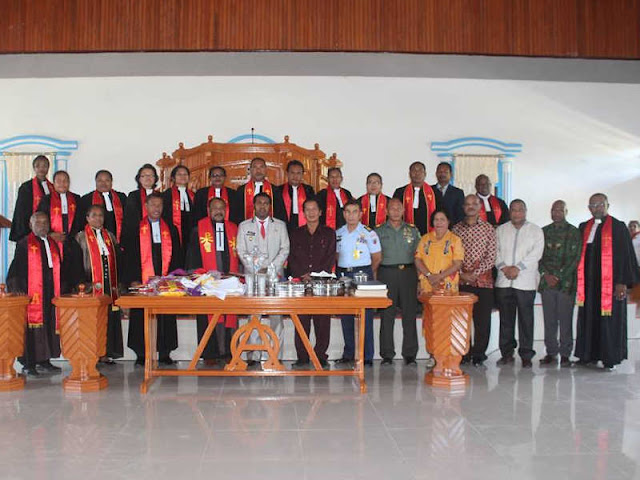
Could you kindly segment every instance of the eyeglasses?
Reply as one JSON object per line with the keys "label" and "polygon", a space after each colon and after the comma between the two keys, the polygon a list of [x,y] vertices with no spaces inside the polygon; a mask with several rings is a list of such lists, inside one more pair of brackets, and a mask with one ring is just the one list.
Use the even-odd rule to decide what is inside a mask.
{"label": "eyeglasses", "polygon": [[605,207],[606,205],[606,203],[604,202],[601,202],[597,203],[592,203],[588,204],[589,209],[590,208],[594,208]]}
{"label": "eyeglasses", "polygon": [[218,178],[225,177],[225,175],[221,174],[213,174],[212,173],[211,178]]}

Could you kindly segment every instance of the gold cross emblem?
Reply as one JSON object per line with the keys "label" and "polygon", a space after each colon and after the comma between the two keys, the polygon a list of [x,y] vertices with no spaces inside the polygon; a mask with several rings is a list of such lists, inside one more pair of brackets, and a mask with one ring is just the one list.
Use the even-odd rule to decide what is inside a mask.
{"label": "gold cross emblem", "polygon": [[210,232],[206,232],[204,236],[200,237],[200,242],[203,246],[206,253],[211,253],[211,247],[213,240],[213,238]]}

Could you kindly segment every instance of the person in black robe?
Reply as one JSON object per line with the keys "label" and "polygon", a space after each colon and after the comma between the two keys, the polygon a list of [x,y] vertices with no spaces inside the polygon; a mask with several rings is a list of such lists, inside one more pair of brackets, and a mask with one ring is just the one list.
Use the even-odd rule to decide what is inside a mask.
{"label": "person in black robe", "polygon": [[[105,217],[104,226],[115,236],[119,243],[122,243],[122,235],[126,225],[127,211],[126,213],[127,203],[127,198],[125,194],[112,189],[113,179],[111,172],[104,170],[99,170],[95,176],[96,189],[81,198],[80,202],[79,217],[85,221],[80,228],[84,228],[86,221],[86,214],[90,206],[94,204],[100,204],[105,206]],[[123,210],[123,217],[122,222],[118,227],[114,206],[114,195],[117,195]],[[99,202],[94,202],[94,194],[98,192]]]}
{"label": "person in black robe", "polygon": [[[104,228],[113,246],[113,254],[116,258],[107,258],[111,254],[106,243],[102,238],[101,232],[104,226],[105,208],[100,205],[92,205],[88,210],[86,219],[88,226],[92,229],[100,251],[101,270],[102,276],[98,279],[93,278],[92,260],[87,238],[86,228],[75,235],[75,243],[80,249],[82,265],[82,278],[79,280],[87,285],[86,292],[92,292],[95,282],[102,284],[102,294],[112,297],[117,298],[117,291],[112,296],[112,283],[115,283],[114,289],[118,290],[119,281],[112,281],[109,263],[114,262],[116,277],[122,268],[122,256],[116,242],[115,236]],[[121,320],[121,310],[116,304],[110,304],[108,312],[106,356],[100,359],[100,363],[114,364],[113,359],[121,358],[124,354]]]}
{"label": "person in black robe", "polygon": [[156,191],[157,185],[159,178],[154,166],[147,163],[140,167],[135,177],[137,188],[127,195],[126,207],[126,212],[124,221],[125,225],[124,229],[134,227],[139,223],[146,213],[144,208],[146,196]]}
{"label": "person in black robe", "polygon": [[[413,162],[410,166],[409,171],[409,175],[411,182],[406,186],[400,187],[395,190],[393,197],[402,201],[404,206],[404,199],[405,189],[410,186],[419,191],[417,208],[413,208],[413,222],[405,209],[405,222],[414,224],[418,229],[421,235],[427,234],[431,215],[438,210],[443,210],[441,192],[437,189],[433,189],[425,183],[426,173],[426,166],[421,162]],[[434,195],[435,203],[433,210],[429,209],[423,192],[425,188],[432,190]]]}
{"label": "person in black robe", "polygon": [[[607,214],[609,205],[606,195],[598,193],[592,196],[589,202],[589,209],[593,217],[591,221],[580,224],[580,230],[583,238],[587,237],[586,246],[583,245],[584,277],[584,305],[579,307],[578,316],[575,356],[579,358],[581,364],[595,363],[601,360],[605,368],[610,370],[627,358],[627,290],[638,283],[638,266],[629,232],[624,223]],[[606,248],[611,248],[613,260],[612,269],[613,276],[612,280],[613,296],[611,314],[605,314],[602,302],[602,254]],[[611,222],[611,240],[603,239],[603,230],[609,218]],[[580,285],[578,285],[578,298],[580,302]],[[606,245],[607,240],[613,243]]]}
{"label": "person in black robe", "polygon": [[315,194],[313,187],[303,183],[304,169],[304,165],[298,160],[290,160],[287,165],[287,180],[283,185],[274,187],[274,217],[280,219],[286,223],[289,232],[301,226],[300,217],[303,217],[302,206],[304,200],[314,198]]}
{"label": "person in black robe", "polygon": [[[146,198],[147,216],[141,221],[139,225],[124,232],[123,241],[125,252],[125,263],[123,269],[123,283],[133,287],[142,284],[142,270],[140,240],[140,224],[147,221],[153,232],[152,222],[164,222],[162,218],[163,202],[162,195],[158,193],[153,193]],[[160,363],[167,365],[175,363],[170,356],[170,352],[178,347],[176,315],[158,315],[157,342]],[[131,309],[129,315],[128,347],[132,349],[137,355],[136,365],[144,365],[145,350],[144,331],[144,311],[140,309]],[[172,244],[170,264],[166,273],[173,271],[183,263],[177,230],[172,225],[168,225]],[[162,276],[162,246],[161,242],[152,241],[152,259],[155,276]]]}
{"label": "person in black robe", "polygon": [[[59,357],[61,352],[59,336],[56,332],[56,326],[55,307],[52,303],[55,293],[53,259],[55,251],[59,252],[57,243],[48,239],[47,234],[49,230],[49,220],[46,214],[42,212],[36,212],[30,218],[30,227],[40,244],[40,248],[42,267],[42,290],[43,324],[36,328],[25,328],[25,346],[23,356],[18,359],[23,366],[23,373],[32,376],[38,376],[41,371],[52,372],[60,371],[60,368],[51,364],[50,359]],[[14,257],[7,275],[7,284],[9,292],[27,294],[29,290],[29,259],[28,246],[29,236],[26,236],[17,243]],[[74,267],[74,258],[60,260],[60,294],[68,293],[71,286],[77,284],[80,274]],[[48,242],[51,257],[50,261],[44,241]]]}
{"label": "person in black robe", "polygon": [[[215,248],[217,270],[222,273],[230,273],[232,263],[236,265],[237,270],[238,261],[236,252],[230,252],[228,239],[230,234],[233,242],[237,235],[237,227],[230,221],[225,221],[227,206],[224,200],[213,197],[209,203],[210,218],[216,237],[211,248]],[[231,359],[230,343],[236,328],[228,326],[226,320],[217,324],[210,339],[202,353],[206,365],[215,365],[219,359]],[[185,268],[190,271],[204,267],[201,250],[199,228],[197,224],[192,230],[185,260]],[[196,315],[198,344],[200,342],[209,324],[208,315]],[[222,230],[222,235],[218,237],[218,230]],[[222,249],[217,249],[220,242]]]}
{"label": "person in black robe", "polygon": [[[495,227],[506,223],[510,221],[510,217],[509,208],[505,202],[500,198],[492,194],[492,185],[488,175],[482,174],[477,176],[475,182],[476,194],[479,198],[482,206],[480,214],[480,218],[484,221],[486,221]],[[499,212],[494,209],[494,204],[499,206]]]}
{"label": "person in black robe", "polygon": [[15,206],[14,208],[9,240],[17,242],[30,233],[30,220],[31,216],[38,208],[40,200],[36,200],[38,204],[34,204],[34,183],[38,185],[38,191],[35,196],[36,199],[41,199],[50,192],[52,185],[47,179],[47,175],[50,167],[50,163],[47,157],[43,155],[39,155],[33,159],[32,165],[35,175],[35,177],[23,183],[19,188]]}
{"label": "person in black robe", "polygon": [[223,198],[227,204],[227,219],[235,222],[239,215],[238,211],[239,207],[237,197],[237,193],[235,189],[225,186],[226,176],[226,170],[221,166],[210,167],[209,176],[210,185],[202,188],[198,189],[195,195],[195,211],[194,226],[199,220],[208,216],[207,210],[210,199],[214,197]]}
{"label": "person in black robe", "polygon": [[[328,180],[328,186],[317,193],[317,197],[322,214],[321,213],[320,223],[331,227],[336,230],[343,226],[346,222],[343,213],[344,205],[349,201],[354,199],[350,191],[342,187],[343,177],[340,167],[330,167],[327,174]],[[329,195],[332,195],[335,200],[336,211],[327,213],[328,201]],[[335,219],[335,226],[328,222],[328,218]]]}
{"label": "person in black robe", "polygon": [[[271,198],[273,206],[273,199],[275,186],[271,184],[267,178],[267,167],[266,160],[260,157],[253,157],[250,163],[249,170],[249,178],[247,183],[238,187],[236,194],[237,207],[236,212],[236,217],[230,219],[239,225],[242,221],[253,218],[253,199],[260,193],[265,193]],[[249,191],[253,192],[252,196]]]}
{"label": "person in black robe", "polygon": [[[185,165],[178,165],[172,169],[170,176],[173,186],[162,193],[163,201],[163,219],[169,224],[176,228],[180,242],[181,258],[185,258],[191,232],[195,223],[195,194],[189,189],[190,177],[190,171]],[[176,223],[175,210],[173,210],[179,205],[179,224]],[[174,202],[179,202],[179,204],[174,206]],[[179,267],[184,267],[184,264],[180,264]]]}
{"label": "person in black robe", "polygon": [[[367,175],[366,182],[366,193],[358,198],[358,202],[361,207],[363,213],[361,223],[370,228],[374,229],[385,223],[387,218],[387,205],[389,200],[388,196],[382,193],[383,182],[380,174],[374,172]],[[381,207],[379,212],[377,207]]]}

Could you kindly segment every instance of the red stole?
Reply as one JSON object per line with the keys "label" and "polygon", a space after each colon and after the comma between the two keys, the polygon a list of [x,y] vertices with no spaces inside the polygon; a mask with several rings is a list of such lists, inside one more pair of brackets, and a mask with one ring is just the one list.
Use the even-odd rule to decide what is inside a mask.
{"label": "red stole", "polygon": [[[335,231],[337,224],[338,200],[333,189],[327,186],[326,191],[326,210],[325,214],[326,220],[326,225],[334,229]],[[348,198],[343,188],[340,188],[340,194],[343,207],[349,199]]]}
{"label": "red stole", "polygon": [[[146,215],[140,222],[139,236],[140,246],[140,255],[142,272],[142,283],[147,283],[150,278],[156,275],[153,263],[152,248],[152,235],[151,226],[148,218]],[[160,218],[161,246],[161,254],[162,258],[161,275],[164,276],[168,274],[172,253],[172,240],[169,227],[165,221]]]}
{"label": "red stole", "polygon": [[[491,211],[494,213],[494,217],[497,224],[499,224],[500,220],[502,216],[502,208],[499,201],[497,197],[490,195],[488,200],[491,207]],[[487,222],[487,213],[485,207],[484,201],[480,198],[481,208],[479,216],[483,221]]]}
{"label": "red stole", "polygon": [[[120,243],[122,230],[123,210],[122,204],[118,195],[114,190],[110,190],[110,195],[115,217],[116,225],[116,230],[115,234],[117,242]],[[102,193],[95,190],[92,197],[92,204],[99,205],[105,205],[104,197],[103,197]],[[144,214],[143,218],[147,216]]]}
{"label": "red stole", "polygon": [[[104,287],[102,256],[95,233],[92,227],[86,225],[84,230],[90,259],[93,289],[94,295],[103,295]],[[108,232],[104,227],[100,232],[109,252],[107,257],[111,296],[113,303],[118,298],[117,285],[116,254],[115,249]]]}
{"label": "red stole", "polygon": [[[244,218],[249,219],[253,218],[254,214],[254,208],[253,201],[255,194],[255,184],[253,180],[251,180],[245,185],[244,196]],[[265,179],[262,186],[261,192],[266,193],[273,201],[272,185]],[[272,215],[272,207],[270,210],[270,215]]]}
{"label": "red stole", "polygon": [[[146,201],[147,196],[146,189],[144,188],[139,188],[140,199],[141,209],[141,216],[140,218],[147,216]],[[154,190],[155,193],[158,190]]]}
{"label": "red stole", "polygon": [[[181,244],[183,243],[182,234],[181,209],[181,202],[179,189],[176,185],[171,188],[172,202],[172,221],[178,232],[179,239]],[[194,194],[188,187],[186,191],[192,206],[194,199]]]}
{"label": "red stole", "polygon": [[[210,218],[204,218],[198,221],[198,231],[200,250],[203,268],[208,271],[213,270],[221,271],[217,266],[215,232],[213,228],[213,224]],[[239,262],[236,249],[237,239],[237,226],[233,223],[229,221],[225,221],[225,231],[227,239],[227,246],[229,254],[229,272],[238,272]],[[237,327],[237,315],[225,315],[219,317],[219,324],[224,320],[226,328],[233,328]],[[210,314],[207,320],[211,321],[212,317]]]}
{"label": "red stole", "polygon": [[[44,322],[43,299],[44,301],[43,268],[40,239],[32,232],[27,236],[28,260],[28,294],[31,299],[27,309],[27,323],[29,328],[41,328]],[[52,259],[53,267],[54,297],[60,296],[60,276],[61,254],[56,242],[47,237],[45,241],[49,243]],[[58,320],[56,311],[56,331],[58,331]]]}
{"label": "red stole", "polygon": [[[32,182],[32,213],[35,213],[37,210],[41,200],[44,194],[44,190],[41,183],[37,178],[38,177],[33,177]],[[50,195],[54,192],[54,188],[52,183],[48,179],[44,179],[47,183]]]}
{"label": "red stole", "polygon": [[[59,233],[70,233],[68,232],[63,232],[63,220],[61,196],[58,192],[52,190],[50,197],[50,213],[51,231]],[[68,222],[69,232],[73,223],[76,211],[76,202],[74,196],[69,192],[67,192]]]}
{"label": "red stole", "polygon": [[[602,225],[601,234],[601,316],[612,316],[613,296],[613,249],[612,220],[610,216],[607,216]],[[588,221],[583,233],[583,240],[582,251],[577,273],[577,300],[578,306],[584,306],[585,298],[585,258],[588,241],[590,234],[592,228],[597,228],[593,218]]]}
{"label": "red stole", "polygon": [[[298,226],[302,226],[306,225],[306,219],[303,212],[303,204],[306,199],[306,192],[302,183],[298,187],[297,203],[298,205]],[[292,200],[291,196],[289,192],[289,185],[286,181],[282,186],[282,193],[288,221],[291,219],[292,209]]]}
{"label": "red stole", "polygon": [[381,192],[377,197],[376,208],[375,225],[369,225],[370,199],[370,194],[365,194],[361,199],[361,203],[363,214],[362,218],[363,222],[362,223],[371,228],[378,227],[386,221],[387,211],[387,199]]}
{"label": "red stole", "polygon": [[[405,221],[411,224],[415,223],[413,206],[414,198],[414,188],[412,184],[408,184],[405,188],[403,197]],[[426,183],[423,183],[422,190],[426,202],[427,212],[427,232],[433,231],[433,227],[430,224],[430,217],[436,208],[435,196],[432,187]]]}
{"label": "red stole", "polygon": [[[225,216],[225,220],[228,221],[229,219],[230,211],[231,207],[229,203],[228,191],[226,187],[222,186],[224,187],[220,187],[220,198],[224,200],[227,206]],[[215,187],[210,186],[208,190],[207,199],[207,213],[209,216],[209,201],[215,197]]]}

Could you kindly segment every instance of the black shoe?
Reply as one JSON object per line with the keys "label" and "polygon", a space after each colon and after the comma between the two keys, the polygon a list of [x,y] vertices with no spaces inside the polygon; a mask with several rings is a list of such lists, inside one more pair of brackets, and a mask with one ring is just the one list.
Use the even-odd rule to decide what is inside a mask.
{"label": "black shoe", "polygon": [[163,365],[173,365],[177,362],[168,355],[167,355],[159,358],[159,363]]}
{"label": "black shoe", "polygon": [[145,358],[143,357],[137,357],[135,362],[135,366],[140,366],[144,367],[145,365]]}
{"label": "black shoe", "polygon": [[373,366],[373,361],[371,360],[365,360],[364,363],[365,366]]}
{"label": "black shoe", "polygon": [[514,360],[515,361],[513,356],[508,356],[510,357],[503,357],[499,359],[496,363],[497,366],[505,366],[510,364],[514,364]]}
{"label": "black shoe", "polygon": [[540,366],[556,366],[558,362],[557,359],[557,355],[547,355],[542,359],[539,361]]}
{"label": "black shoe", "polygon": [[36,369],[39,369],[48,372],[57,372],[62,371],[60,367],[55,366],[48,361],[44,361],[42,362],[38,362],[36,365]]}
{"label": "black shoe", "polygon": [[353,359],[345,358],[347,357],[342,357],[342,358],[335,360],[334,363],[339,364],[353,363]]}
{"label": "black shoe", "polygon": [[560,366],[563,367],[569,367],[573,364],[572,363],[569,358],[570,357],[561,356],[560,362]]}
{"label": "black shoe", "polygon": [[416,357],[405,357],[404,360],[405,365],[409,366],[412,365],[417,365],[415,358]]}
{"label": "black shoe", "polygon": [[522,362],[522,368],[527,369],[533,368],[532,367],[532,361],[529,359],[523,359]]}
{"label": "black shoe", "polygon": [[381,363],[381,365],[392,365],[393,363],[393,359],[388,357],[384,357]]}
{"label": "black shoe", "polygon": [[472,362],[473,366],[478,367],[480,367],[484,366],[484,360],[477,359],[473,359]]}
{"label": "black shoe", "polygon": [[258,364],[259,362],[255,360],[251,359],[252,360],[247,360],[247,362],[246,362],[248,367],[252,367]]}
{"label": "black shoe", "polygon": [[463,356],[461,361],[460,364],[460,365],[464,365],[470,363],[471,361],[471,357],[467,355]]}
{"label": "black shoe", "polygon": [[320,365],[324,368],[328,367],[329,364],[327,360],[325,359],[319,359]]}
{"label": "black shoe", "polygon": [[292,367],[302,367],[307,366],[309,365],[309,361],[298,360],[292,364]]}
{"label": "black shoe", "polygon": [[111,366],[116,365],[116,362],[111,358],[108,357],[103,360],[99,360],[99,363],[103,365],[106,365]]}
{"label": "black shoe", "polygon": [[30,367],[23,367],[22,372],[23,376],[34,377],[38,377],[41,375],[40,374],[34,366]]}

